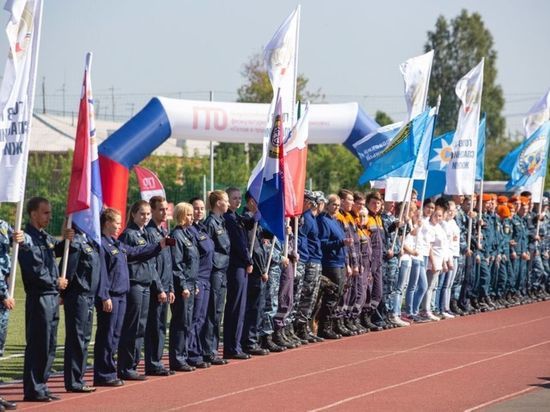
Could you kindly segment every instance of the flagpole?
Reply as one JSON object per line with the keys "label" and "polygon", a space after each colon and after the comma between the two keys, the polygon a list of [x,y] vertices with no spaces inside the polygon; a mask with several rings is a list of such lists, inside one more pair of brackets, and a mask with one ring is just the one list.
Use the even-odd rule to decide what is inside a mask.
{"label": "flagpole", "polygon": [[425,161],[426,167],[425,173],[426,172],[424,181],[421,199],[421,206],[423,205],[427,188],[429,172],[429,157],[431,152],[435,131],[437,124],[438,113],[439,113],[441,102],[441,94],[439,94],[437,100],[434,122],[430,144],[430,147],[428,153],[428,158],[426,162]]}
{"label": "flagpole", "polygon": [[[210,142],[210,191],[214,191],[214,143],[211,139]],[[213,100],[213,95],[214,97],[213,91],[210,91],[210,102],[214,101]]]}
{"label": "flagpole", "polygon": [[295,41],[295,45],[294,68],[293,91],[292,107],[291,116],[291,128],[294,123],[297,94],[297,79],[298,61],[299,39],[300,24],[301,14],[301,5],[297,5],[297,19]]}
{"label": "flagpole", "polygon": [[[483,178],[480,182],[480,195],[479,208],[480,222],[483,218],[483,191],[484,193],[483,186],[484,181]],[[478,247],[482,246],[481,245],[481,224],[482,223],[478,224],[478,231],[477,235],[478,241]]]}
{"label": "flagpole", "polygon": [[[67,278],[66,277],[67,269],[70,244],[71,241],[69,239],[65,239],[64,244],[64,248],[62,264],[61,277],[63,279]],[[72,229],[72,221],[73,215],[72,213],[68,216],[66,229]]]}
{"label": "flagpole", "polygon": [[255,242],[256,238],[256,234],[258,226],[258,221],[255,221],[254,223],[252,237],[251,242],[250,240],[249,258],[252,259],[253,253],[253,249]]}
{"label": "flagpole", "polygon": [[545,186],[546,172],[543,178],[541,185],[540,198],[538,210],[537,220],[536,233],[536,237],[540,236],[539,235],[541,218],[542,206],[544,195],[544,188]]}
{"label": "flagpole", "polygon": [[268,259],[266,267],[266,273],[269,273],[271,263],[274,250],[275,243],[277,238],[275,237],[277,236],[273,236],[272,242]]}
{"label": "flagpole", "polygon": [[[16,277],[16,272],[19,250],[19,244],[14,239],[12,245],[11,265],[10,270],[8,290],[8,295],[10,298],[14,298],[14,292]],[[20,231],[22,226],[23,204],[23,199],[17,203],[17,207],[14,231]]]}

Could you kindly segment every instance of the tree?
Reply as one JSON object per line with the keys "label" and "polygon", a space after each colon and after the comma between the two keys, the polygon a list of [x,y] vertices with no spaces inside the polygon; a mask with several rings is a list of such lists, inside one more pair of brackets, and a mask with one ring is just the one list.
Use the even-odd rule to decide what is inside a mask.
{"label": "tree", "polygon": [[449,22],[442,16],[437,19],[434,31],[428,32],[428,40],[425,45],[425,51],[435,50],[429,93],[429,100],[434,105],[440,93],[442,97],[438,120],[438,134],[446,131],[455,129],[459,106],[459,102],[455,92],[455,88],[457,81],[473,68],[484,56],[484,80],[481,110],[487,113],[487,141],[499,141],[505,138],[505,120],[501,114],[504,104],[502,88],[496,84],[497,71],[496,67],[497,53],[493,47],[494,43],[491,33],[486,29],[481,17],[478,13],[469,14],[466,10],[462,10],[461,14]]}
{"label": "tree", "polygon": [[393,119],[386,113],[383,111],[378,110],[375,114],[375,120],[380,126],[384,126],[395,123]]}

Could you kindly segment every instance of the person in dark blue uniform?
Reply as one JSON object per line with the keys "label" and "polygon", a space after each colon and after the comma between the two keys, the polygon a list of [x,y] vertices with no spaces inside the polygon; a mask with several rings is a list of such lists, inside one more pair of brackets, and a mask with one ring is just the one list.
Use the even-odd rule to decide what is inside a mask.
{"label": "person in dark blue uniform", "polygon": [[[56,258],[61,256],[63,251],[63,242],[57,240],[43,230],[49,225],[51,217],[51,205],[47,199],[40,197],[32,197],[27,204],[27,210],[29,221],[25,229],[25,233],[18,231],[14,233],[14,238],[20,245],[19,260],[26,297],[25,313],[26,342],[23,380],[24,394],[24,401],[48,402],[60,399],[49,391],[47,383],[55,357],[57,330],[59,319],[59,290],[63,290],[67,287],[68,281],[60,278]],[[66,238],[72,239],[74,231],[67,229],[64,234]]]}
{"label": "person in dark blue uniform", "polygon": [[[265,299],[262,300],[264,290],[268,277],[268,259],[271,243],[263,235],[262,227],[256,226],[256,233],[250,233],[250,237],[255,236],[255,239],[252,252],[253,270],[247,277],[247,287],[246,307],[241,344],[244,353],[251,355],[258,355],[260,356],[269,354],[269,350],[259,346],[259,329],[261,317],[265,303]],[[254,219],[253,215],[257,212],[257,208],[255,200],[247,192],[246,197],[247,206],[245,214],[248,219]]]}
{"label": "person in dark blue uniform", "polygon": [[69,283],[67,288],[61,293],[64,304],[66,336],[64,352],[64,379],[65,389],[70,392],[78,392],[87,393],[94,392],[95,388],[87,385],[84,379],[88,354],[88,348],[92,331],[94,302],[97,295],[101,276],[107,276],[106,272],[105,259],[100,256],[103,252],[98,245],[85,234],[76,228],[74,238],[70,245],[67,266],[66,277]]}
{"label": "person in dark blue uniform", "polygon": [[214,243],[213,266],[210,279],[210,294],[208,308],[207,318],[203,332],[204,337],[203,354],[203,360],[214,365],[223,365],[228,363],[228,361],[218,356],[218,348],[220,336],[221,324],[222,315],[224,311],[227,288],[227,270],[229,265],[230,253],[230,240],[229,235],[226,229],[225,222],[223,215],[227,212],[229,205],[229,200],[226,192],[219,190],[215,190],[209,194],[209,200],[211,211],[204,223],[208,234]]}
{"label": "person in dark blue uniform", "polygon": [[245,225],[245,220],[236,212],[241,204],[241,193],[239,189],[231,188],[226,190],[229,200],[229,210],[224,215],[226,226],[230,238],[231,246],[230,260],[227,275],[227,298],[224,317],[224,358],[232,359],[249,359],[250,355],[243,352],[241,345],[242,332],[246,306],[247,282],[247,274],[253,273],[252,258],[249,252],[249,244],[248,231]]}
{"label": "person in dark blue uniform", "polygon": [[[164,248],[154,261],[155,268],[158,275],[158,282],[152,282],[150,289],[150,300],[148,316],[145,334],[144,350],[145,366],[145,375],[166,376],[174,373],[163,366],[162,359],[166,338],[168,307],[173,303],[175,298],[173,284],[171,248]],[[145,229],[152,243],[158,242],[168,235],[166,224],[168,205],[165,198],[160,196],[154,196],[149,201],[152,217]]]}
{"label": "person in dark blue uniform", "polygon": [[202,348],[209,346],[205,338],[205,328],[210,296],[210,278],[212,273],[214,252],[215,248],[213,240],[208,234],[203,222],[205,214],[205,206],[203,200],[199,198],[195,198],[190,201],[193,207],[193,223],[188,230],[193,234],[199,253],[199,265],[197,281],[197,286],[198,292],[195,296],[194,306],[192,320],[192,325],[189,338],[189,364],[197,368],[206,368],[210,367],[210,363],[204,360],[203,355],[206,351],[208,358],[210,353]]}
{"label": "person in dark blue uniform", "polygon": [[199,268],[199,253],[194,235],[190,231],[193,221],[193,208],[191,204],[182,202],[175,206],[174,215],[176,226],[171,233],[171,237],[175,239],[175,244],[171,248],[175,295],[175,302],[171,305],[172,317],[170,323],[169,350],[169,361],[171,370],[182,372],[190,372],[196,369],[188,363],[189,336],[191,332],[194,301],[195,295],[200,292],[197,288],[197,279]]}
{"label": "person in dark blue uniform", "polygon": [[94,358],[94,386],[123,386],[123,381],[117,378],[117,371],[114,358],[119,342],[126,310],[126,298],[130,287],[128,263],[145,261],[159,253],[166,244],[165,238],[157,244],[151,244],[144,246],[132,247],[116,239],[121,227],[121,213],[115,209],[106,208],[101,216],[102,240],[103,255],[107,271],[107,276],[101,278],[96,306],[97,316],[97,328],[95,337]]}
{"label": "person in dark blue uniform", "polygon": [[[138,374],[137,367],[139,363],[144,339],[150,300],[150,289],[152,283],[156,285],[156,289],[162,289],[153,259],[146,261],[138,261],[129,263],[130,287],[127,297],[127,304],[118,351],[118,358],[117,369],[119,378],[125,380],[145,380],[146,376]],[[145,226],[150,219],[151,215],[150,205],[147,201],[141,200],[134,203],[130,209],[128,225],[120,237],[121,242],[134,247],[146,247],[150,242]]]}

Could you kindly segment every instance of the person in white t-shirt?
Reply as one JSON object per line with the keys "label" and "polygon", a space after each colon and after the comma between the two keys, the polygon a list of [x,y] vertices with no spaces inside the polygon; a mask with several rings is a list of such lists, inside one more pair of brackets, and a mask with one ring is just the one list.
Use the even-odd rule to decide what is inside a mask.
{"label": "person in white t-shirt", "polygon": [[439,274],[443,271],[447,271],[447,264],[446,260],[447,252],[447,236],[441,224],[442,219],[445,212],[444,208],[437,205],[426,227],[431,231],[431,240],[427,270],[427,289],[421,304],[421,310],[419,314],[421,318],[434,321],[440,320],[440,318],[434,315],[431,309],[431,305],[433,293],[436,286]]}
{"label": "person in white t-shirt", "polygon": [[435,209],[435,204],[430,199],[424,200],[423,212],[423,216],[418,223],[418,227],[416,231],[415,248],[418,252],[421,259],[413,259],[411,263],[411,273],[409,279],[409,283],[406,294],[406,307],[407,315],[412,317],[415,322],[424,322],[427,320],[418,316],[420,305],[424,298],[427,288],[427,277],[426,270],[430,252],[431,244],[433,241],[433,230],[429,224],[429,220]]}
{"label": "person in white t-shirt", "polygon": [[457,272],[458,264],[458,260],[460,253],[460,229],[455,221],[456,211],[456,204],[452,201],[447,201],[447,211],[441,224],[447,235],[448,247],[447,266],[448,270],[440,275],[435,297],[435,306],[439,316],[447,319],[455,317],[450,310],[450,305],[451,289]]}

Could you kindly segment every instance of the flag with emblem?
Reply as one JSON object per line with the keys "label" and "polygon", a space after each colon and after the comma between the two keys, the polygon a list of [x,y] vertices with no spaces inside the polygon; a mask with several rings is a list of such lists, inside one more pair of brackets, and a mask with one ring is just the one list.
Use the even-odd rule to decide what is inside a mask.
{"label": "flag with emblem", "polygon": [[39,47],[42,16],[42,0],[10,0],[5,3],[5,8],[10,14],[6,28],[6,32],[9,44],[9,52],[0,89],[0,129],[2,138],[0,140],[0,202],[22,202],[24,197],[32,114],[34,103],[34,95]]}
{"label": "flag with emblem", "polygon": [[73,160],[66,211],[67,215],[72,214],[72,220],[75,225],[93,240],[99,244],[101,240],[101,234],[99,218],[103,204],[95,125],[93,100],[90,77],[92,54],[88,52],[86,59],[84,77],[80,102]]}
{"label": "flag with emblem", "polygon": [[502,171],[511,176],[506,186],[506,190],[517,190],[518,188],[528,186],[532,184],[539,178],[545,176],[546,172],[550,137],[550,121],[546,121],[527,139],[519,146],[507,155],[502,161],[499,166]]}

